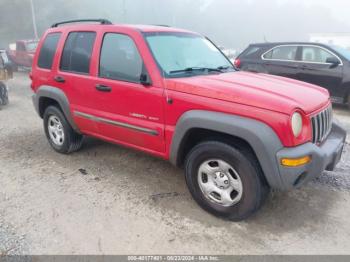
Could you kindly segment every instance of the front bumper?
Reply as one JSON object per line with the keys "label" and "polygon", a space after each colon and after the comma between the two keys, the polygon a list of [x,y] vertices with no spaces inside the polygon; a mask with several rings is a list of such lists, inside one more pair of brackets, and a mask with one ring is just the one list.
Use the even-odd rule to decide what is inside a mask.
{"label": "front bumper", "polygon": [[[278,151],[276,156],[278,161],[280,177],[282,182],[282,190],[287,190],[291,188],[300,186],[320,175],[325,170],[332,171],[340,160],[345,142],[346,136],[346,131],[334,122],[333,124],[331,132],[327,138],[322,144],[318,146],[310,142],[293,148],[283,148],[282,150]],[[286,167],[281,165],[281,158],[298,158],[304,156],[311,156],[311,162],[305,165],[297,167]]]}

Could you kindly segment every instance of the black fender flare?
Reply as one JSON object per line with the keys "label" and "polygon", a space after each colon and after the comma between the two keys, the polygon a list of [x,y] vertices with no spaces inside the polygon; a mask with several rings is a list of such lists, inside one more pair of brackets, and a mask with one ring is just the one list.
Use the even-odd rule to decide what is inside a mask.
{"label": "black fender flare", "polygon": [[223,113],[199,110],[192,110],[183,114],[178,121],[174,132],[170,149],[170,162],[176,166],[180,165],[179,153],[182,146],[182,142],[186,135],[191,129],[198,128],[219,132],[234,136],[244,140],[252,147],[260,163],[261,167],[270,186],[274,188],[282,188],[282,181],[280,177],[278,160],[276,156],[277,152],[283,148],[280,140],[272,128],[262,122],[252,119]]}
{"label": "black fender flare", "polygon": [[40,111],[40,100],[43,98],[49,98],[54,100],[58,103],[64,114],[67,120],[72,127],[76,132],[81,133],[78,128],[73,119],[70,108],[70,104],[68,99],[64,92],[60,89],[52,86],[43,85],[38,88],[36,92],[32,97],[33,103],[35,108],[37,112],[41,118],[43,117],[42,113]]}

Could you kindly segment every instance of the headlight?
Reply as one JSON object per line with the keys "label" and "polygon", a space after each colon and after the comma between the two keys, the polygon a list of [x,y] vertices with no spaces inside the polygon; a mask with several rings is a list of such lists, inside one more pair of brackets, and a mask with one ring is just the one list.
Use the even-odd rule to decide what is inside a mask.
{"label": "headlight", "polygon": [[295,112],[292,117],[291,122],[292,130],[295,137],[298,137],[300,134],[302,130],[303,122],[301,114],[297,112]]}

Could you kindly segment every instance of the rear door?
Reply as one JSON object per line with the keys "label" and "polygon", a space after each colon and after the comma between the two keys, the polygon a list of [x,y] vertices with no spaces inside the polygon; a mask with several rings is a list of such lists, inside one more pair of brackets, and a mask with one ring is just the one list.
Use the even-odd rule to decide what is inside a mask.
{"label": "rear door", "polygon": [[296,61],[299,48],[297,45],[281,45],[273,48],[263,54],[261,58],[263,60],[263,64],[266,71],[265,73],[286,77],[297,79],[298,62]]}
{"label": "rear door", "polygon": [[97,110],[95,101],[96,97],[95,89],[89,84],[92,80],[90,70],[91,72],[92,54],[96,40],[97,32],[93,31],[72,31],[65,34],[65,42],[62,50],[57,72],[54,77],[54,81],[56,82],[56,86],[63,90],[67,96],[70,104],[72,115],[76,124],[82,132],[94,134],[98,132],[97,123],[90,118],[82,118],[76,116],[75,112],[80,112],[83,114],[95,115]]}
{"label": "rear door", "polygon": [[[322,47],[310,45],[303,45],[302,48],[301,62],[299,66],[298,75],[299,80],[314,84],[325,88],[329,90],[331,95],[336,97],[341,96],[341,92],[340,88],[342,81],[343,69],[343,65],[341,59],[329,50]],[[333,65],[327,62],[327,58],[334,58],[339,60],[339,65]]]}

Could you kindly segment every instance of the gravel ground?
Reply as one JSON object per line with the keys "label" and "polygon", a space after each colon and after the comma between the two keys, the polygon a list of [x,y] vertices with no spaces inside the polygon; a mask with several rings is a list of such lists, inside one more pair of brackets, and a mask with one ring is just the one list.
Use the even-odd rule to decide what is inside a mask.
{"label": "gravel ground", "polygon": [[[36,114],[31,102],[28,76],[19,72],[10,83],[10,104],[0,111],[0,254],[171,254],[175,253],[190,254],[349,254],[350,246],[350,171],[350,146],[346,146],[342,161],[334,172],[327,172],[301,189],[285,192],[273,192],[269,197],[266,204],[258,214],[244,222],[236,223],[221,220],[208,214],[200,209],[192,199],[186,187],[182,171],[175,168],[165,161],[128,149],[93,139],[87,138],[82,150],[68,156],[55,153],[49,146],[44,135],[41,120]],[[346,108],[336,107],[336,116],[350,132],[350,112]]]}

